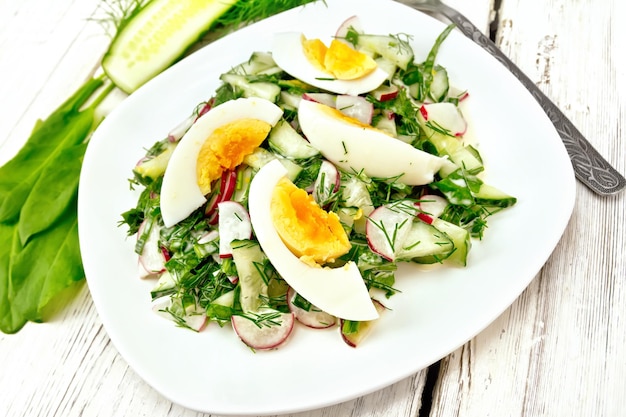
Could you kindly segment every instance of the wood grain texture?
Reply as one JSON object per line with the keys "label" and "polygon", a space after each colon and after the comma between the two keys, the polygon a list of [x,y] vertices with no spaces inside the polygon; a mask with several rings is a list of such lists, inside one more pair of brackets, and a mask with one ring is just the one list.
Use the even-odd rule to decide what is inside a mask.
{"label": "wood grain texture", "polygon": [[[555,251],[539,274],[516,302],[486,330],[443,361],[434,401],[432,416],[624,416],[626,384],[626,320],[626,299],[624,279],[626,275],[624,219],[626,204],[623,194],[608,198],[598,197],[578,183],[576,205],[568,227]],[[503,50],[565,113],[598,150],[622,173],[626,171],[626,140],[623,124],[626,119],[624,85],[626,79],[620,49],[626,37],[616,16],[625,16],[622,2],[567,1],[563,0],[537,1],[503,0],[500,12],[498,42]]]}
{"label": "wood grain texture", "polygon": [[[575,211],[563,238],[544,268],[518,300],[487,329],[442,361],[430,416],[621,416],[626,406],[626,323],[625,202],[623,194],[610,199],[597,197],[579,184]],[[625,16],[622,1],[607,0],[599,4],[590,0],[502,0],[498,36],[501,47],[565,112],[593,144],[623,174],[626,170],[626,141],[624,134],[626,80],[623,47],[626,33],[615,16]],[[85,283],[67,293],[68,307],[50,313],[51,320],[43,324],[29,324],[18,335],[0,335],[0,416],[205,416],[173,404],[140,379],[117,352],[98,317]],[[95,70],[108,41],[100,26],[89,19],[97,17],[99,0],[20,0],[0,0],[0,93],[3,115],[0,119],[0,164],[20,147],[37,118],[46,116]],[[427,372],[420,372],[383,390],[331,407],[295,414],[289,417],[424,416],[420,411]],[[490,0],[448,0],[481,28],[487,30],[492,14]]]}

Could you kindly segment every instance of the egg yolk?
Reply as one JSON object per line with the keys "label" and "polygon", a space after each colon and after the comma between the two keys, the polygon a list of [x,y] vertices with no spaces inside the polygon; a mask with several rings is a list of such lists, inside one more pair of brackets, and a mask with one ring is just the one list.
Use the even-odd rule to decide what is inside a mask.
{"label": "egg yolk", "polygon": [[349,251],[351,246],[346,233],[341,224],[337,215],[333,212],[328,212],[322,209],[306,191],[297,187],[288,178],[282,178],[273,190],[271,201],[270,210],[273,223],[279,235],[287,247],[297,256],[307,263],[321,265],[328,262],[332,262]]}
{"label": "egg yolk", "polygon": [[377,131],[384,134],[389,136],[389,133],[365,123],[364,123],[359,120],[349,116],[337,109],[329,106],[320,106],[321,111],[322,111],[328,116],[332,119],[339,120],[352,125],[366,129]]}
{"label": "egg yolk", "polygon": [[339,80],[352,80],[360,78],[370,73],[376,69],[377,65],[375,61],[369,56],[362,53],[352,48],[348,45],[338,40],[332,40],[328,48],[320,39],[313,39],[309,40],[302,36],[302,43],[304,54],[309,62],[317,68],[329,73]]}
{"label": "egg yolk", "polygon": [[245,157],[253,152],[264,141],[272,127],[269,123],[256,119],[244,118],[221,126],[215,129],[203,144],[198,155],[196,173],[199,187],[204,195],[211,191],[211,183],[220,177],[224,171],[233,169],[240,165]]}
{"label": "egg yolk", "polygon": [[307,40],[303,35],[302,40],[303,50],[305,55],[309,62],[310,62],[320,70],[325,71],[324,62],[325,56],[327,49],[326,45],[319,39],[315,39]]}

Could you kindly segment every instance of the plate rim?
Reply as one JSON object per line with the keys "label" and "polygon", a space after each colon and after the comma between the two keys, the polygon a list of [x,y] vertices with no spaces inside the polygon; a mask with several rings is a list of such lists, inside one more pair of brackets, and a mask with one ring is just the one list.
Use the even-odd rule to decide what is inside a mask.
{"label": "plate rim", "polygon": [[[327,406],[359,397],[381,389],[418,372],[425,367],[417,369],[408,369],[402,373],[398,373],[378,384],[369,384],[367,388],[350,392],[327,401],[273,408],[257,411],[245,407],[214,409],[209,405],[202,405],[177,396],[161,381],[155,381],[153,376],[147,374],[134,360],[125,342],[119,339],[118,334],[112,329],[117,325],[112,322],[102,299],[99,295],[94,277],[91,264],[85,264],[87,283],[91,291],[95,306],[107,332],[117,350],[136,373],[152,387],[173,402],[193,410],[228,415],[254,415],[299,412]],[[522,282],[517,282],[520,289],[515,296],[500,303],[496,317],[483,320],[479,330],[474,329],[472,337],[479,333],[508,308],[528,285],[547,260],[559,241],[566,228],[574,208],[575,196],[575,178],[572,170],[563,176],[569,177],[568,186],[563,188],[564,205],[565,212],[557,228],[561,232],[551,235],[551,241],[545,246],[552,246],[552,250],[542,255],[544,259],[535,261],[537,271]],[[272,22],[279,22],[283,19],[302,13],[306,16],[317,4],[318,8],[325,7],[330,10],[335,8],[348,9],[349,5],[365,8],[402,7],[408,12],[435,21],[432,17],[390,0],[342,0],[326,0],[326,6],[321,6],[320,2],[310,3],[272,17],[233,34],[240,37],[254,32],[261,24],[265,26]],[[93,175],[87,166],[81,173],[81,180],[79,186],[79,237],[82,253],[89,253],[90,237],[88,227],[81,222],[81,218],[88,218],[84,212],[90,209],[89,200],[84,200],[90,196],[85,190],[88,183],[88,175]],[[165,79],[175,77],[179,68],[184,65],[183,60],[147,83],[114,110],[119,112],[132,105],[158,86]],[[88,147],[84,162],[94,161],[94,152],[100,136],[100,127]],[[186,59],[198,61],[203,51],[215,49],[223,40],[221,39],[200,49]],[[457,348],[457,344],[437,358],[427,358],[425,362],[432,363]],[[104,129],[108,129],[109,114],[103,123]],[[564,146],[559,140],[561,151],[565,152]],[[551,136],[558,136],[554,127]],[[436,21],[439,27],[444,27],[441,22]],[[558,144],[552,144],[558,149]],[[91,258],[87,257],[89,263]]]}

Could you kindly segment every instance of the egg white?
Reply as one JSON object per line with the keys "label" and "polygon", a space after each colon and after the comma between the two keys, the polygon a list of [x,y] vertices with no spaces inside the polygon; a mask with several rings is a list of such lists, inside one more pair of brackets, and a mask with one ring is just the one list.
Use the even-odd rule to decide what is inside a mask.
{"label": "egg white", "polygon": [[283,32],[275,35],[273,39],[272,55],[274,60],[279,67],[292,76],[297,78],[313,86],[338,94],[342,94],[359,95],[373,90],[380,86],[388,77],[389,74],[385,71],[378,67],[372,72],[360,78],[352,80],[342,80],[332,79],[332,75],[318,68],[308,60],[303,50],[301,39],[302,33],[298,32]]}
{"label": "egg white", "polygon": [[409,185],[423,185],[432,182],[436,173],[448,162],[446,158],[442,158],[417,149],[406,143],[388,135],[382,131],[353,123],[345,118],[334,117],[324,104],[303,100],[299,103],[298,114],[298,119],[304,135],[315,148],[327,159],[343,170],[351,172],[363,172],[371,178],[397,178],[399,182]]}
{"label": "egg white", "polygon": [[302,261],[289,250],[282,240],[273,224],[270,208],[273,191],[279,180],[287,175],[287,171],[278,159],[263,166],[253,179],[251,183],[249,197],[249,212],[255,234],[263,251],[281,276],[297,293],[314,305],[327,313],[343,319],[359,321],[375,320],[379,316],[358,268],[354,262],[349,262],[343,267],[331,269],[312,266]]}
{"label": "egg white", "polygon": [[181,139],[172,154],[164,174],[160,197],[160,205],[163,221],[166,227],[171,227],[186,218],[195,210],[204,204],[207,200],[198,183],[196,167],[199,153],[206,139],[220,126],[246,118],[261,120],[273,126],[282,118],[282,109],[268,100],[252,97],[228,101],[212,109],[198,119]]}

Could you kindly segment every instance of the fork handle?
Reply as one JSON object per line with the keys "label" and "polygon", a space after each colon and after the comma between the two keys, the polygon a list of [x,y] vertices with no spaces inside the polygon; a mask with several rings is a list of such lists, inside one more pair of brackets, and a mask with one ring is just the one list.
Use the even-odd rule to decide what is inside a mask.
{"label": "fork handle", "polygon": [[488,52],[502,64],[527,88],[543,109],[555,127],[563,142],[570,157],[576,177],[584,184],[599,195],[611,195],[623,190],[626,185],[625,178],[609,164],[553,102],[486,36],[460,12],[443,4],[436,10],[454,23],[460,31]]}

